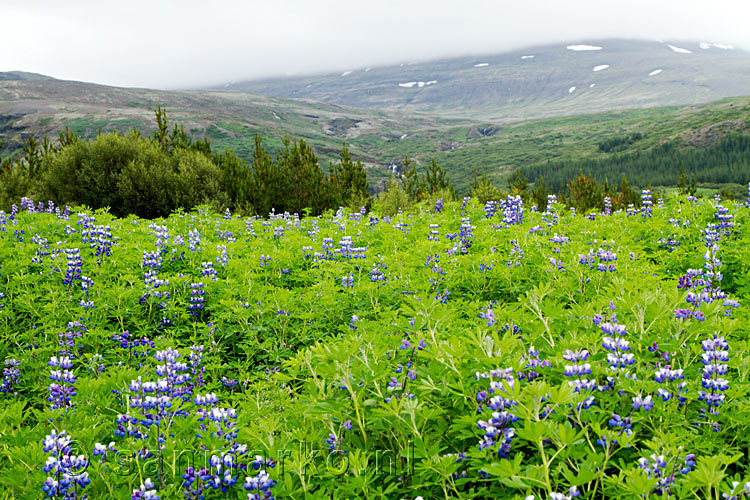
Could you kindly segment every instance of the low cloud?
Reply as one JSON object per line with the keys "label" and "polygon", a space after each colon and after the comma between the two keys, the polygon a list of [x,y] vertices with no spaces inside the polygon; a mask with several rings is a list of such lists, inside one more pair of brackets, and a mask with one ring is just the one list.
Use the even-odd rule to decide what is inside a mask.
{"label": "low cloud", "polygon": [[461,3],[433,0],[390,1],[328,0],[218,1],[208,4],[202,1],[161,2],[136,0],[116,4],[90,0],[67,2],[44,0],[27,0],[0,4],[0,17],[6,21],[0,33],[0,71],[21,70],[43,73],[59,78],[89,81],[111,85],[162,88],[184,88],[262,77],[349,70],[374,66],[470,54],[488,54],[548,43],[581,42],[609,37],[657,39],[731,44],[738,48],[750,49],[750,34],[745,23],[750,17],[750,3],[741,1],[716,1],[710,4],[694,1],[611,0],[498,2],[487,0],[467,0]]}

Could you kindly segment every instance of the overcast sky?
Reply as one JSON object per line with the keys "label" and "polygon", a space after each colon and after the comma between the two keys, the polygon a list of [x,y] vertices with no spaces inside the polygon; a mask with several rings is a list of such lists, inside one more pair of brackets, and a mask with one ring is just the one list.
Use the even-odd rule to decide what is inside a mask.
{"label": "overcast sky", "polygon": [[750,49],[750,0],[368,0],[125,0],[0,0],[0,71],[19,70],[41,73],[60,78],[131,87],[182,88],[264,77],[346,70],[468,54],[488,54],[548,43],[583,41],[607,37],[706,41]]}

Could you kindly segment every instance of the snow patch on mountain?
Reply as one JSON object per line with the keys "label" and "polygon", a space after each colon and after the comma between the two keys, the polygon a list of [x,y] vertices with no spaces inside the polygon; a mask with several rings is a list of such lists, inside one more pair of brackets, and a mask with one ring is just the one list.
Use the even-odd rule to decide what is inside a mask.
{"label": "snow patch on mountain", "polygon": [[428,82],[420,81],[409,82],[403,83],[399,83],[398,85],[399,87],[410,88],[417,87],[421,88],[427,86],[433,85],[433,84],[437,83],[436,79],[431,81],[426,81]]}
{"label": "snow patch on mountain", "polygon": [[668,45],[669,48],[675,52],[680,53],[689,54],[693,53],[690,50],[674,46],[675,45]]}
{"label": "snow patch on mountain", "polygon": [[593,51],[600,50],[603,48],[599,46],[586,45],[584,44],[580,44],[578,45],[570,45],[566,47],[568,50],[577,51]]}

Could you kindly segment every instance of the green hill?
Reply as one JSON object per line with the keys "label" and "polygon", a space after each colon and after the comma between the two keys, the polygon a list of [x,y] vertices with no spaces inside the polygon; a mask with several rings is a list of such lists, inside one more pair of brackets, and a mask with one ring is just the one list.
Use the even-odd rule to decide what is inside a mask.
{"label": "green hill", "polygon": [[[498,185],[516,168],[526,169],[532,181],[534,173],[556,168],[562,162],[589,160],[606,161],[611,155],[646,151],[670,141],[677,149],[710,147],[731,131],[746,133],[750,122],[750,97],[728,98],[708,104],[613,111],[510,122],[453,118],[422,112],[355,108],[303,99],[282,98],[227,91],[164,91],[120,88],[51,79],[0,80],[0,141],[5,142],[4,157],[20,149],[26,137],[46,135],[53,137],[67,125],[85,138],[114,129],[124,131],[135,126],[149,133],[154,128],[153,109],[158,102],[165,105],[171,120],[180,124],[195,137],[207,136],[215,149],[230,148],[246,159],[252,158],[254,136],[260,133],[269,152],[277,151],[285,135],[303,138],[313,145],[324,166],[334,159],[345,140],[354,156],[360,158],[366,165],[371,186],[379,190],[389,173],[399,173],[404,154],[414,158],[418,165],[427,165],[434,156],[443,166],[461,194],[473,183],[473,169],[484,170]],[[641,134],[642,138],[615,151],[602,150],[599,145],[635,133]]]}

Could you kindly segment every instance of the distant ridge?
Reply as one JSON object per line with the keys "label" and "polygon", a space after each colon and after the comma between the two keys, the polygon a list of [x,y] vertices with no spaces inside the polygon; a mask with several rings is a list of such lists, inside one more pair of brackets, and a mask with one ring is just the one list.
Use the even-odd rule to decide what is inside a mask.
{"label": "distant ridge", "polygon": [[0,81],[6,81],[21,80],[25,81],[42,80],[55,80],[54,78],[44,75],[35,73],[19,71],[12,71],[8,72],[0,72]]}
{"label": "distant ridge", "polygon": [[607,39],[577,41],[535,47],[499,54],[460,57],[433,61],[349,70],[332,74],[266,79],[225,84],[214,88],[261,94],[310,99],[348,106],[424,111],[453,117],[478,118],[496,121],[512,121],[537,117],[554,116],[669,105],[699,104],[727,97],[750,94],[750,53],[722,44],[704,41],[655,41]]}
{"label": "distant ridge", "polygon": [[[166,107],[169,117],[195,138],[207,137],[218,152],[227,147],[249,162],[253,158],[255,134],[262,136],[264,148],[273,155],[282,147],[285,136],[302,138],[313,146],[323,166],[336,161],[344,141],[354,157],[364,161],[371,188],[382,190],[390,174],[399,174],[406,154],[422,168],[435,159],[444,167],[460,193],[468,192],[475,168],[501,184],[514,168],[531,168],[552,162],[606,159],[608,154],[600,149],[603,140],[621,141],[636,132],[644,138],[627,146],[627,153],[645,153],[668,142],[683,147],[709,148],[730,133],[750,134],[750,97],[731,97],[709,103],[649,108],[655,101],[638,101],[626,87],[603,78],[622,66],[612,55],[600,59],[597,54],[607,55],[605,42],[581,41],[568,45],[590,47],[558,48],[557,57],[586,57],[584,69],[596,81],[575,81],[573,86],[562,72],[550,72],[550,79],[567,85],[552,96],[526,96],[498,111],[498,118],[485,118],[497,103],[484,107],[435,105],[432,113],[422,111],[428,107],[416,97],[438,89],[445,92],[440,79],[414,74],[411,80],[396,79],[396,90],[415,94],[410,104],[382,108],[346,106],[330,102],[260,95],[227,90],[177,91],[123,88],[57,79],[21,72],[0,73],[0,156],[7,157],[19,152],[30,136],[55,138],[67,126],[82,137],[93,138],[100,132],[127,132],[135,127],[148,134],[154,130],[154,107],[159,103]],[[731,62],[732,56],[744,64],[748,54],[727,49],[698,49],[688,44],[670,43],[678,49],[691,50],[691,54],[677,52],[663,44],[672,55],[659,57],[688,57],[699,50],[722,50],[728,56],[698,59],[706,68],[711,61],[736,73],[748,70]],[[666,86],[656,84],[652,95],[664,100],[664,92],[673,87],[701,88],[700,79],[720,80],[719,71],[706,75],[696,73],[691,80],[683,68],[683,76]],[[497,58],[486,56],[464,60],[462,72],[483,72],[499,65]],[[642,77],[645,81],[676,74],[676,63],[662,60]],[[542,51],[517,52],[519,61],[543,61],[546,57]],[[537,113],[560,116],[513,121],[512,114]],[[594,113],[586,109],[594,104],[613,109]],[[466,101],[480,100],[481,95],[471,95],[471,84],[465,94]],[[593,90],[610,88],[598,102]],[[461,86],[454,82],[456,97],[461,97]],[[352,70],[351,74],[335,78],[347,78],[362,72]],[[540,106],[540,102],[549,102],[548,109]],[[747,80],[739,79],[738,85],[747,85]]]}

